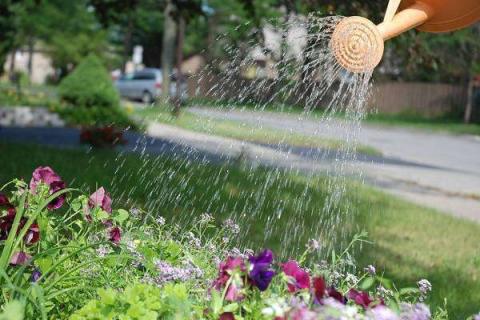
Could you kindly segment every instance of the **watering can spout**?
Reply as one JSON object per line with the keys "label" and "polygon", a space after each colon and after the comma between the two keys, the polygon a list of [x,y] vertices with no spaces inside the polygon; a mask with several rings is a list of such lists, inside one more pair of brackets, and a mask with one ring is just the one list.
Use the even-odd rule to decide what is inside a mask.
{"label": "watering can spout", "polygon": [[480,20],[480,0],[390,0],[383,22],[377,25],[365,18],[359,17],[348,17],[341,20],[333,32],[330,45],[337,62],[348,70],[354,72],[367,72],[373,70],[381,61],[384,49],[384,41],[395,37],[413,28],[429,32],[445,32],[463,28]]}

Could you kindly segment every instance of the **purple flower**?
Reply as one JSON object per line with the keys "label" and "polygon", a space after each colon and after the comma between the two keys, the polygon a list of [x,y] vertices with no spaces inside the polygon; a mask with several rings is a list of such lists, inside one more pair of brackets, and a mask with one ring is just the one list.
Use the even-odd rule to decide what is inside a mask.
{"label": "purple flower", "polygon": [[23,265],[28,263],[32,257],[28,254],[22,251],[21,252],[17,252],[12,255],[10,262],[11,265]]}
{"label": "purple flower", "polygon": [[105,190],[102,186],[89,197],[89,205],[91,208],[95,207],[99,207],[105,211],[109,213],[111,213],[112,212],[111,203],[112,202],[110,196]]}
{"label": "purple flower", "polygon": [[296,292],[297,290],[306,289],[310,287],[310,278],[308,273],[299,267],[297,261],[291,260],[281,265],[284,272],[288,276],[289,276],[291,280],[288,284],[288,288],[289,292]]}
{"label": "purple flower", "polygon": [[400,308],[401,310],[400,319],[405,320],[429,320],[431,317],[431,313],[429,307],[422,303],[418,303],[414,305],[403,303],[405,304],[401,304]]}
{"label": "purple flower", "polygon": [[33,283],[36,283],[40,278],[42,274],[41,273],[39,269],[35,268],[31,275],[30,281]]}
{"label": "purple flower", "polygon": [[[32,178],[30,182],[30,188],[31,192],[35,194],[36,189],[39,184],[43,183],[49,186],[50,194],[51,195],[63,189],[65,189],[66,185],[62,180],[50,167],[46,166],[47,167],[40,167],[36,168],[32,174]],[[46,207],[50,210],[59,209],[63,204],[65,200],[65,195],[61,195],[50,202]]]}
{"label": "purple flower", "polygon": [[253,284],[261,291],[265,291],[268,287],[275,273],[271,268],[271,266],[273,259],[273,254],[271,250],[266,249],[257,256],[250,256],[249,260],[251,264],[251,270],[249,276]]}
{"label": "purple flower", "polygon": [[119,244],[121,239],[121,230],[119,227],[115,227],[109,230],[109,240],[115,244]]}
{"label": "purple flower", "polygon": [[397,314],[388,308],[384,306],[379,306],[369,310],[367,314],[369,317],[369,319],[376,320],[399,320],[399,318]]}

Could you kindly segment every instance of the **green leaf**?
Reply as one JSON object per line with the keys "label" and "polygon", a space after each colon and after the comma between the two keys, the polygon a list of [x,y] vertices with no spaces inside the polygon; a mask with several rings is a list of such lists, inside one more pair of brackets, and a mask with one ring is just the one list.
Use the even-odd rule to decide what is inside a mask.
{"label": "green leaf", "polygon": [[368,277],[361,281],[360,285],[359,283],[359,288],[364,291],[368,290],[370,288],[374,285],[375,281],[375,278],[371,277]]}
{"label": "green leaf", "polygon": [[24,306],[21,302],[16,300],[11,301],[5,305],[4,310],[0,315],[0,320],[23,320],[24,318]]}
{"label": "green leaf", "polygon": [[40,268],[41,272],[44,273],[52,267],[53,263],[52,257],[47,257],[43,258],[40,258],[35,261],[36,265]]}
{"label": "green leaf", "polygon": [[223,311],[226,312],[235,312],[238,308],[238,304],[236,303],[233,303],[229,304],[224,307],[223,306]]}
{"label": "green leaf", "polygon": [[113,218],[116,221],[121,224],[126,220],[128,219],[129,215],[129,214],[126,210],[122,209],[119,209],[115,211],[115,214]]}
{"label": "green leaf", "polygon": [[414,287],[410,287],[406,288],[403,288],[399,290],[399,293],[401,296],[404,295],[416,294],[419,293],[419,289]]}

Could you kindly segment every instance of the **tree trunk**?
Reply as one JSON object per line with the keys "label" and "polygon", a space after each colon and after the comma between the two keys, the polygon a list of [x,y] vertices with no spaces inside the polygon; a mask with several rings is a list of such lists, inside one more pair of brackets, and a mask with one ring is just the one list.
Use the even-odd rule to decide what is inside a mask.
{"label": "tree trunk", "polygon": [[216,29],[217,21],[216,15],[212,15],[207,17],[208,30],[207,39],[206,57],[207,63],[212,63],[215,52],[214,54],[215,33]]}
{"label": "tree trunk", "polygon": [[123,74],[126,72],[126,67],[131,51],[131,46],[133,30],[133,21],[131,13],[130,15],[129,13],[128,18],[127,27],[123,41],[123,46],[122,65],[121,70]]}
{"label": "tree trunk", "polygon": [[164,28],[162,50],[162,97],[164,102],[168,102],[170,95],[169,89],[171,84],[170,78],[174,61],[175,50],[175,46],[177,30],[177,25],[174,19],[173,14],[175,7],[171,0],[168,0],[165,8],[164,15]]}
{"label": "tree trunk", "polygon": [[15,61],[16,53],[17,51],[15,47],[11,52],[10,57],[9,72],[8,76],[9,76],[10,81],[13,81],[14,77],[15,67]]}
{"label": "tree trunk", "polygon": [[27,65],[28,75],[28,80],[30,84],[32,82],[33,66],[34,47],[34,41],[32,37],[30,37],[28,41],[28,61]]}
{"label": "tree trunk", "polygon": [[184,81],[184,78],[182,70],[183,58],[183,51],[185,31],[185,19],[181,16],[179,16],[178,21],[177,44],[177,57],[176,59],[177,63],[176,86],[176,93],[177,97],[175,102],[173,114],[178,117],[180,113],[180,109],[182,102],[182,85]]}
{"label": "tree trunk", "polygon": [[474,81],[473,76],[472,74],[469,78],[468,84],[467,97],[467,102],[464,115],[464,123],[468,124],[469,123],[471,122],[471,118],[473,109],[473,99],[474,85]]}

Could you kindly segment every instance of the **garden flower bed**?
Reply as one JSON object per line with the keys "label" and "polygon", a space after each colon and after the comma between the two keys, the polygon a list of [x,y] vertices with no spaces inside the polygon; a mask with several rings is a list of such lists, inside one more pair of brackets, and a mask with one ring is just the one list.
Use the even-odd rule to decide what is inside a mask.
{"label": "garden flower bed", "polygon": [[390,281],[377,273],[373,265],[361,271],[357,270],[349,253],[353,246],[366,241],[364,234],[356,235],[345,251],[331,254],[329,260],[316,263],[313,258],[322,245],[312,239],[298,259],[277,261],[273,252],[267,249],[255,253],[248,249],[240,250],[231,246],[229,239],[240,231],[240,226],[230,220],[216,222],[210,214],[200,215],[191,228],[167,224],[164,218],[153,215],[136,208],[130,210],[116,209],[108,192],[102,187],[89,196],[68,187],[58,174],[48,167],[39,167],[33,173],[29,183],[17,178],[0,189],[0,236],[1,244],[0,267],[3,312],[1,319],[171,319],[448,319],[444,309],[431,310],[423,302],[432,287],[425,278],[410,288],[398,288]]}

